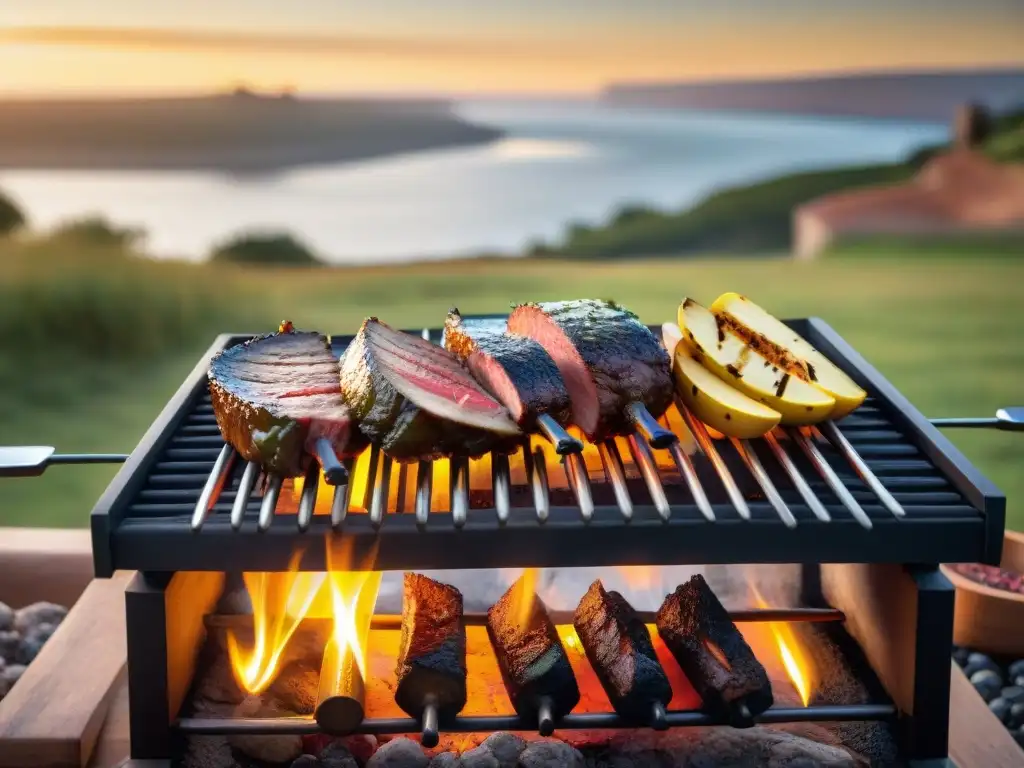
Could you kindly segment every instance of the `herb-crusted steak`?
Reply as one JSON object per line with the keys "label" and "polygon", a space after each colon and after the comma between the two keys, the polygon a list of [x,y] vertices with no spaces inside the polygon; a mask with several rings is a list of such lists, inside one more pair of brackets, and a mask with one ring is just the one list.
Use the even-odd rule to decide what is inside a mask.
{"label": "herb-crusted steak", "polygon": [[534,428],[538,415],[547,414],[564,426],[570,423],[571,415],[569,394],[556,365],[547,352],[535,340],[506,333],[503,322],[494,327],[483,324],[466,323],[457,309],[451,309],[445,324],[444,347],[463,360],[478,382],[508,408],[513,417],[522,428],[528,430]]}
{"label": "herb-crusted steak", "polygon": [[375,318],[368,318],[363,324],[341,360],[341,381],[346,399],[364,436],[398,461],[430,460],[454,455],[477,456],[493,450],[511,451],[518,448],[521,432],[504,407],[481,388],[455,356],[422,338],[394,330]]}
{"label": "herb-crusted steak", "polygon": [[327,439],[339,457],[361,449],[366,445],[362,440],[349,441],[354,430],[350,413],[342,397],[338,363],[325,336],[312,332],[296,332],[287,321],[277,333],[261,336],[223,351],[212,360],[208,372],[209,386],[216,420],[223,436],[246,460],[257,462],[268,471],[291,477],[303,474],[315,452],[318,439]]}
{"label": "herb-crusted steak", "polygon": [[670,358],[653,333],[631,312],[611,302],[596,300],[568,301],[518,305],[508,319],[508,332],[533,338],[547,351],[556,364],[571,396],[573,420],[591,441],[631,432],[633,425],[626,409],[631,403],[642,403],[655,418],[662,416],[671,403],[673,392]]}

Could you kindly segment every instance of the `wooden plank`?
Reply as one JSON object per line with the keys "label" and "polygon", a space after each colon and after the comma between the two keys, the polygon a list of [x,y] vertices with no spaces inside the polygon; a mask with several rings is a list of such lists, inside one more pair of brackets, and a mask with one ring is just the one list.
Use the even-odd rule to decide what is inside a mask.
{"label": "wooden plank", "polygon": [[93,579],[93,564],[90,535],[88,530],[35,528],[0,528],[0,593],[4,602],[16,608],[40,601],[47,601],[71,607]]}
{"label": "wooden plank", "polygon": [[124,763],[129,754],[130,747],[129,730],[129,704],[126,668],[118,678],[115,684],[107,714],[88,765],[91,768],[116,768]]}
{"label": "wooden plank", "polygon": [[1020,768],[1024,763],[1024,753],[1007,729],[992,713],[956,663],[952,663],[951,675],[950,732],[950,757],[958,768]]}
{"label": "wooden plank", "polygon": [[0,767],[79,768],[87,764],[106,715],[115,684],[126,664],[124,589],[132,573],[118,573],[113,578],[92,581],[59,628],[8,695],[0,704]]}

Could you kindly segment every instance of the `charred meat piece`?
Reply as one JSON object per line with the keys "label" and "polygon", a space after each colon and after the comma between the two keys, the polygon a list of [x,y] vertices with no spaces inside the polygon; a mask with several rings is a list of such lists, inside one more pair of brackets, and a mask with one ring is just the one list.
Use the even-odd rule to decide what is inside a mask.
{"label": "charred meat piece", "polygon": [[374,318],[368,318],[341,359],[341,383],[348,404],[365,437],[397,461],[430,460],[453,455],[476,456],[494,450],[510,452],[518,449],[521,433],[505,408],[485,392],[452,354],[422,338],[395,330]]}
{"label": "charred meat piece", "polygon": [[773,704],[773,694],[768,676],[726,611],[701,575],[697,574],[666,597],[656,616],[656,624],[659,634],[702,699],[706,709],[738,723],[749,724],[749,716],[762,713]]}
{"label": "charred meat piece", "polygon": [[667,706],[672,696],[670,683],[656,655],[649,630],[623,596],[615,591],[607,592],[600,580],[595,580],[575,610],[574,626],[588,658],[617,713],[628,719],[645,722],[651,721],[654,705]]}
{"label": "charred meat piece", "polygon": [[655,336],[634,314],[611,302],[596,299],[517,305],[508,319],[508,332],[533,338],[547,351],[556,363],[571,397],[573,420],[591,442],[631,432],[634,426],[629,412],[631,404],[642,404],[656,418],[661,416],[671,404],[673,392],[670,358]]}
{"label": "charred meat piece", "polygon": [[223,436],[246,460],[257,462],[268,471],[291,477],[304,474],[321,438],[327,440],[338,457],[355,453],[365,447],[342,396],[338,363],[325,336],[311,332],[296,332],[287,321],[277,333],[261,336],[227,349],[212,359],[208,373],[209,385],[216,420]]}
{"label": "charred meat piece", "polygon": [[444,339],[445,347],[465,362],[470,371],[483,387],[508,408],[512,416],[525,431],[535,428],[538,415],[547,414],[564,427],[570,423],[571,415],[569,395],[558,369],[548,353],[535,340],[506,333],[503,322],[495,328],[484,324],[475,325],[464,322],[458,310],[453,308],[449,312],[445,325]]}
{"label": "charred meat piece", "polygon": [[520,577],[488,612],[487,621],[488,633],[495,652],[505,687],[516,713],[528,722],[537,722],[541,709],[548,709],[552,718],[556,720],[569,713],[580,700],[578,684],[562,643],[542,601],[530,588],[524,579]]}
{"label": "charred meat piece", "polygon": [[396,671],[397,685],[395,700],[406,713],[420,719],[427,704],[434,704],[441,719],[455,717],[467,702],[466,633],[463,616],[463,599],[461,593],[453,587],[414,573],[405,573],[404,578],[401,640]]}

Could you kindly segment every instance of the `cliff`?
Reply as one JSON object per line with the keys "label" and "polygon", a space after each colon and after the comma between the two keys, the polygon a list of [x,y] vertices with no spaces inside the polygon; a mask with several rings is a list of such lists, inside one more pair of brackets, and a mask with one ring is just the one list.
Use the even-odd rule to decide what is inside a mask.
{"label": "cliff", "polygon": [[429,100],[302,99],[289,96],[265,97],[243,92],[228,96],[189,98],[79,100],[8,100],[0,102],[0,169],[142,170],[212,170],[239,173],[267,173],[297,166],[334,163],[402,152],[491,141],[500,136],[500,131],[468,123],[455,116],[446,102]]}

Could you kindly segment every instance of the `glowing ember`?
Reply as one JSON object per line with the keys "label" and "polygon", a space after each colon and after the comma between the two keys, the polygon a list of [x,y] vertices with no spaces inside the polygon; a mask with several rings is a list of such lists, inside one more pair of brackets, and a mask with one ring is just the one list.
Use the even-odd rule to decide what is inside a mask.
{"label": "glowing ember", "polygon": [[585,652],[573,625],[558,625],[556,629],[567,651],[582,656]]}
{"label": "glowing ember", "polygon": [[261,693],[270,685],[277,673],[283,651],[301,621],[306,615],[325,582],[324,573],[298,573],[300,553],[292,558],[288,571],[280,573],[245,573],[243,577],[253,608],[254,641],[251,648],[243,649],[234,633],[227,633],[227,647],[235,678],[240,687],[253,694]]}
{"label": "glowing ember", "polygon": [[[773,622],[768,625],[775,640],[784,667],[794,687],[798,693],[805,707],[810,703],[813,684],[813,665],[810,660],[803,652],[802,646],[797,639],[788,623],[782,622]],[[758,608],[764,609],[770,607],[755,587],[751,586]]]}

